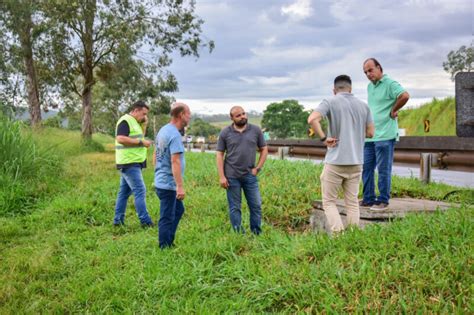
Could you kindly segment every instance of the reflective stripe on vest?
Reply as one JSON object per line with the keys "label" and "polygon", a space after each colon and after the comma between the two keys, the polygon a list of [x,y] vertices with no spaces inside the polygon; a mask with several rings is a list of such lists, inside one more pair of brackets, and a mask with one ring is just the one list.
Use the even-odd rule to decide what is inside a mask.
{"label": "reflective stripe on vest", "polygon": [[[116,164],[142,163],[146,160],[147,154],[147,148],[140,144],[129,146],[125,146],[119,143],[115,139],[115,148]],[[129,126],[130,132],[128,137],[137,139],[144,140],[144,137],[142,129],[140,125],[134,117],[128,114],[124,114],[118,121],[116,125],[116,132],[120,123],[125,120]]]}

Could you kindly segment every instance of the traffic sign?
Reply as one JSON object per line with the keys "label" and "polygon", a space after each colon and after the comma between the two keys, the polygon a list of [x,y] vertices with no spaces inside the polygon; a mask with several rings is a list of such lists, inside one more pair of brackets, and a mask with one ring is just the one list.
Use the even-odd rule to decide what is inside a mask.
{"label": "traffic sign", "polygon": [[425,121],[424,119],[424,132],[427,133],[430,131],[430,121],[426,119]]}

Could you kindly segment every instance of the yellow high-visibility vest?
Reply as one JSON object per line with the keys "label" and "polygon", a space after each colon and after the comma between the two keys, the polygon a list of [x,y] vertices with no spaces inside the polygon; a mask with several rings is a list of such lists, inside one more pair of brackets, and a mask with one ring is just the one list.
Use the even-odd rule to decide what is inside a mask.
{"label": "yellow high-visibility vest", "polygon": [[[125,146],[119,143],[115,139],[115,148],[116,164],[142,163],[146,160],[147,156],[147,148],[144,146],[139,144],[130,146]],[[118,127],[121,122],[125,120],[128,124],[130,129],[129,137],[144,140],[144,136],[143,131],[140,125],[134,117],[128,114],[124,114],[118,121],[116,125],[116,133]]]}

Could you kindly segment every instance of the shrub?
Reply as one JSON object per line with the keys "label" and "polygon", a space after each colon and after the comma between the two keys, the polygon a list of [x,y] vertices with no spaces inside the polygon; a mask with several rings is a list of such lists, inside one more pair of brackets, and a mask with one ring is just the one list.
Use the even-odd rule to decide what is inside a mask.
{"label": "shrub", "polygon": [[52,116],[54,117],[50,117],[42,121],[42,125],[46,127],[62,128],[62,122],[60,117],[58,116]]}

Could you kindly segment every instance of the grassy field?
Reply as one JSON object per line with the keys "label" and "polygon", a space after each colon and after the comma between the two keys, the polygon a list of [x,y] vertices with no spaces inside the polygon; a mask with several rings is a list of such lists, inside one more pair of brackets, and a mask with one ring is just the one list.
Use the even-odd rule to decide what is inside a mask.
{"label": "grassy field", "polygon": [[[456,136],[456,123],[455,100],[453,97],[449,97],[439,100],[434,98],[432,101],[414,109],[405,109],[399,112],[399,128],[405,128],[407,136]],[[430,128],[429,132],[425,132],[424,127],[424,120],[430,120]]]}
{"label": "grassy field", "polygon": [[[205,153],[186,153],[186,211],[177,234],[176,249],[162,251],[157,247],[157,229],[142,229],[130,201],[124,228],[113,228],[112,221],[119,177],[114,167],[114,155],[110,138],[102,136],[93,138],[106,147],[105,153],[81,149],[78,135],[48,128],[47,137],[40,135],[42,146],[55,146],[55,152],[60,152],[64,162],[52,175],[54,191],[38,199],[34,207],[26,214],[0,217],[0,314],[23,313],[158,313],[180,312],[207,313],[317,312],[473,313],[474,212],[472,206],[472,192],[449,195],[448,201],[463,203],[461,208],[431,215],[415,215],[388,225],[374,225],[362,230],[350,231],[336,238],[312,234],[307,226],[311,201],[320,197],[319,175],[322,167],[306,162],[268,161],[260,177],[264,217],[263,236],[233,234],[230,230],[224,191],[219,188],[213,155]],[[394,177],[394,195],[420,197],[441,200],[455,188],[438,184],[422,185],[415,179],[403,179]],[[159,202],[151,187],[153,172],[150,168],[143,173],[148,187],[147,197],[148,207],[153,218],[158,219]],[[248,211],[245,207],[243,216],[248,227]]]}
{"label": "grassy field", "polygon": [[[455,99],[452,97],[448,97],[444,99],[438,99],[434,98],[431,102],[426,103],[417,108],[409,109],[403,109],[399,114],[399,128],[405,128],[407,136],[456,136],[456,126]],[[231,123],[230,121],[212,122],[211,124],[221,129],[227,126]],[[250,118],[250,123],[261,126],[261,118]],[[430,120],[430,128],[429,132],[424,132],[424,120]]]}

